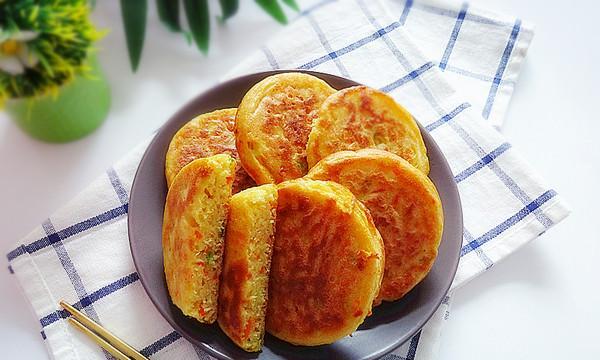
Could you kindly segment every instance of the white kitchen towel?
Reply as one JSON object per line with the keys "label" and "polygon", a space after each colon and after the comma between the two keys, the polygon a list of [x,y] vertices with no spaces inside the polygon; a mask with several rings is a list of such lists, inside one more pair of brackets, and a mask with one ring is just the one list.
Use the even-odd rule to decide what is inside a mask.
{"label": "white kitchen towel", "polygon": [[533,36],[533,27],[520,19],[493,13],[464,2],[449,3],[444,0],[425,0],[421,1],[405,0],[391,1],[386,3],[391,14],[399,14],[399,22],[403,24],[403,28],[427,58],[443,72],[443,77],[473,105],[485,120],[498,128],[502,124],[520,69]]}
{"label": "white kitchen towel", "polygon": [[[459,268],[453,287],[458,287],[487,269],[564,218],[568,213],[558,195],[538,178],[505,139],[486,122],[481,113],[459,89],[449,83],[435,62],[424,54],[399,20],[419,15],[416,11],[407,16],[392,9],[407,9],[400,4],[350,0],[338,2],[326,1],[313,6],[234,72],[243,73],[270,68],[306,68],[343,75],[371,86],[383,89],[408,108],[436,140],[450,163],[463,203],[465,228]],[[63,321],[68,315],[57,306],[59,299],[65,299],[152,358],[171,359],[208,358],[207,354],[184,340],[167,324],[153,307],[140,284],[131,259],[127,234],[128,195],[135,170],[148,143],[144,143],[26,237],[8,254],[9,268],[15,275],[40,322],[42,335],[52,356],[58,359],[104,359],[107,355]],[[422,331],[387,357],[407,359],[434,359],[440,329],[446,314],[449,298]],[[506,68],[512,61],[512,51],[519,40],[520,32],[510,32],[495,48],[513,44],[505,60],[504,52],[498,60]],[[491,81],[490,88],[503,84],[501,71],[499,81]],[[447,37],[460,39],[460,32],[453,30]],[[455,58],[451,48],[447,65]],[[478,15],[475,25],[482,22],[483,15]],[[467,15],[459,16],[465,27]],[[485,24],[495,22],[490,14]]]}

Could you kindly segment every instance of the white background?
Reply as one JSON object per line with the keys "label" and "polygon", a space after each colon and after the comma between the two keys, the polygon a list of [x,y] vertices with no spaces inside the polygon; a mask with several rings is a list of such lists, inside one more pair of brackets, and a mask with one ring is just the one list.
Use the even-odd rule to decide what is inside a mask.
{"label": "white background", "polygon": [[[518,16],[536,24],[536,33],[514,95],[503,131],[509,139],[571,206],[572,215],[547,233],[456,292],[450,320],[443,330],[439,359],[600,359],[600,237],[598,233],[600,196],[597,189],[600,184],[600,120],[596,110],[600,101],[600,50],[599,3],[593,0],[566,2],[539,0],[472,0],[473,4]],[[210,56],[204,58],[178,35],[170,33],[158,22],[152,5],[145,49],[137,74],[130,73],[117,1],[99,1],[94,16],[99,27],[109,28],[110,32],[99,45],[101,61],[112,87],[112,110],[105,124],[90,137],[65,145],[53,145],[37,142],[21,132],[5,114],[0,115],[0,253],[7,253],[20,238],[156,129],[187,100],[210,86],[280,28],[250,1],[241,1],[240,14],[226,25],[213,28]],[[47,355],[39,333],[39,324],[20,293],[17,283],[2,266],[0,276],[0,358],[46,359]]]}

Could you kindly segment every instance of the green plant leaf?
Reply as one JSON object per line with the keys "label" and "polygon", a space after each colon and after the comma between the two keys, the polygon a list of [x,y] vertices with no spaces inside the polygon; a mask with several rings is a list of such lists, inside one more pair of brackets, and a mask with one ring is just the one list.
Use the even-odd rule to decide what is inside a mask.
{"label": "green plant leaf", "polygon": [[277,0],[255,0],[258,5],[260,6],[277,21],[282,24],[287,24],[287,18],[283,10]]}
{"label": "green plant leaf", "polygon": [[222,12],[221,21],[225,21],[229,18],[236,14],[237,10],[238,10],[239,4],[238,0],[219,0]]}
{"label": "green plant leaf", "polygon": [[134,72],[137,70],[141,56],[144,43],[146,25],[147,11],[147,0],[120,0],[121,11],[131,66]]}
{"label": "green plant leaf", "polygon": [[156,0],[156,4],[158,13],[160,19],[171,31],[178,32],[182,31],[179,18],[179,0]]}
{"label": "green plant leaf", "polygon": [[196,44],[200,51],[206,54],[208,52],[210,29],[210,21],[208,0],[183,0],[185,9],[186,15],[192,36]]}
{"label": "green plant leaf", "polygon": [[300,11],[300,7],[298,5],[295,0],[282,0],[282,2],[292,9],[296,11]]}

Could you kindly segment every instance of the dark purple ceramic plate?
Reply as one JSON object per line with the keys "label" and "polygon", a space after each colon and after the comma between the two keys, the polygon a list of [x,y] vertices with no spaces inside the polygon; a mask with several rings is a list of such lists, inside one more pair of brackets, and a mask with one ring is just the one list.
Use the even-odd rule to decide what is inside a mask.
{"label": "dark purple ceramic plate", "polygon": [[[462,239],[462,210],[456,185],[446,160],[431,136],[421,127],[421,131],[427,147],[431,167],[430,176],[437,187],[442,201],[445,216],[443,237],[436,262],[427,277],[401,300],[376,307],[371,315],[351,337],[346,337],[332,344],[315,347],[303,347],[290,345],[267,334],[262,352],[250,354],[241,350],[229,340],[217,325],[203,325],[185,316],[171,303],[164,278],[161,236],[164,204],[167,190],[164,172],[165,154],[172,137],[179,128],[196,115],[222,108],[237,107],[244,94],[256,83],[266,77],[284,71],[274,71],[247,75],[220,84],[195,98],[174,115],[158,132],[143,156],[133,183],[130,200],[128,221],[130,244],[134,262],[142,284],[157,309],[179,334],[218,358],[227,359],[270,359],[299,358],[322,359],[340,358],[369,359],[381,357],[399,346],[416,334],[439,307],[453,280],[457,267]],[[313,72],[306,72],[324,80],[337,89],[358,85],[354,82],[337,76]]]}

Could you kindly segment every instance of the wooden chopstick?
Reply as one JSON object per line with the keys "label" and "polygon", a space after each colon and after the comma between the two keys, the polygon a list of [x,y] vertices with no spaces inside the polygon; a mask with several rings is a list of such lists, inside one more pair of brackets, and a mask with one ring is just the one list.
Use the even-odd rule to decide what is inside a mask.
{"label": "wooden chopstick", "polygon": [[[120,360],[123,359],[128,360],[132,359],[139,360],[147,360],[149,359],[137,351],[137,350],[126,343],[107,330],[102,327],[84,314],[69,304],[62,300],[58,303],[74,317],[69,319],[71,324],[92,338],[97,343]],[[123,357],[113,354],[110,349],[107,348],[103,345],[108,345],[113,349],[119,352]]]}

